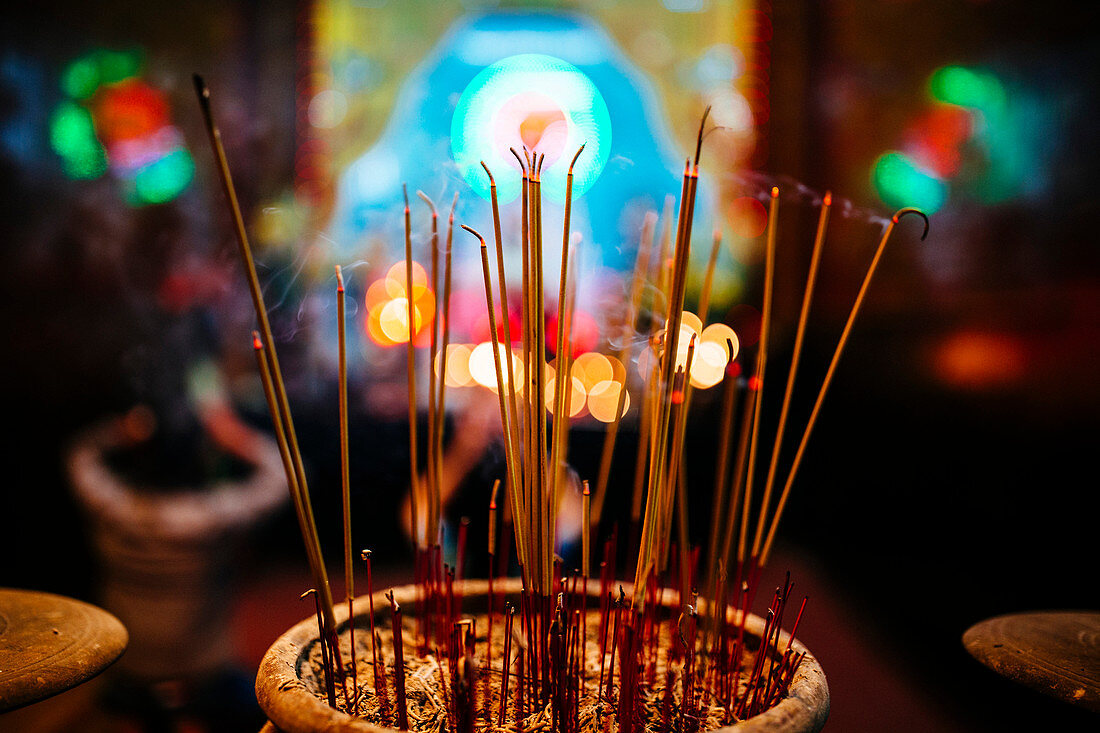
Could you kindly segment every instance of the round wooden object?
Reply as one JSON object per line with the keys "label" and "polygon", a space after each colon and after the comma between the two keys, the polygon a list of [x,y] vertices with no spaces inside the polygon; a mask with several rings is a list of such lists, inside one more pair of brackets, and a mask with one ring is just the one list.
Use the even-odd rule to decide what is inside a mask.
{"label": "round wooden object", "polygon": [[1068,611],[1052,611],[1004,615],[983,621],[969,628],[963,636],[963,643],[968,652],[979,661],[1001,675],[1056,698],[1100,712],[1100,612]]}
{"label": "round wooden object", "polygon": [[[270,720],[260,733],[393,733],[393,729],[380,727],[329,707],[303,683],[301,673],[312,648],[319,642],[316,617],[309,617],[290,629],[273,644],[263,658],[257,676],[256,690],[259,703]],[[710,733],[815,733],[824,726],[829,712],[830,700],[826,678],[819,663],[799,641],[795,640],[792,645],[795,650],[807,652],[790,688],[788,696],[773,708],[732,726],[720,728]],[[463,595],[467,600],[482,599],[487,595],[487,582],[483,580],[463,581]],[[394,598],[402,605],[411,605],[416,601],[416,586],[409,585],[393,589]],[[497,593],[517,595],[522,587],[518,577],[496,582]],[[348,620],[347,604],[337,604],[334,608],[338,633],[347,627]],[[389,603],[381,590],[374,594],[376,617],[388,614]],[[750,615],[745,630],[758,638],[763,632],[764,620]],[[365,596],[355,602],[356,609],[367,609]],[[783,632],[779,638],[779,646],[785,645],[790,636]],[[589,593],[598,598],[598,589]]]}
{"label": "round wooden object", "polygon": [[0,712],[33,703],[78,685],[94,677],[118,659],[126,649],[128,637],[125,627],[111,614],[95,606],[78,600],[44,592],[0,588]]}

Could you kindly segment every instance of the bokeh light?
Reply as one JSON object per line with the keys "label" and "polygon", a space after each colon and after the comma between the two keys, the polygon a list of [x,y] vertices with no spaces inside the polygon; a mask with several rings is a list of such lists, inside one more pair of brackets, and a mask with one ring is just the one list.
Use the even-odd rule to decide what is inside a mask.
{"label": "bokeh light", "polygon": [[921,169],[903,153],[896,151],[888,151],[880,156],[875,162],[872,171],[872,182],[880,198],[887,204],[896,208],[914,206],[929,214],[938,211],[946,201],[948,193],[948,187],[946,183],[930,173]]}
{"label": "bokeh light", "polygon": [[587,404],[588,411],[596,420],[606,423],[614,422],[618,418],[628,413],[630,405],[630,396],[627,390],[623,395],[623,407],[621,415],[617,413],[620,394],[623,390],[622,382],[613,380],[604,380],[593,386],[589,392]]}
{"label": "bokeh light", "polygon": [[554,57],[541,54],[520,54],[503,59],[485,68],[468,85],[459,99],[451,124],[451,146],[454,159],[467,183],[483,198],[489,198],[489,182],[480,164],[483,160],[494,172],[499,200],[504,204],[519,196],[522,181],[517,161],[508,150],[512,147],[521,152],[524,144],[547,156],[542,171],[543,193],[551,199],[563,200],[568,167],[575,151],[584,143],[585,148],[574,169],[573,196],[580,196],[596,181],[608,160],[612,135],[609,112],[601,94],[589,78],[573,65]]}
{"label": "bokeh light", "polygon": [[764,204],[755,198],[747,196],[737,197],[729,206],[729,217],[731,228],[736,235],[743,238],[750,239],[760,236],[764,232],[767,222],[767,214]]}
{"label": "bokeh light", "polygon": [[[478,384],[495,392],[497,388],[497,383],[495,361],[493,354],[493,346],[491,342],[482,342],[473,348],[470,354],[468,362],[468,370],[472,379]],[[502,381],[507,387],[508,374],[506,361],[511,355],[513,370],[513,375],[516,381],[517,393],[522,392],[520,388],[523,384],[524,371],[522,361],[503,344],[498,344],[501,366]]]}

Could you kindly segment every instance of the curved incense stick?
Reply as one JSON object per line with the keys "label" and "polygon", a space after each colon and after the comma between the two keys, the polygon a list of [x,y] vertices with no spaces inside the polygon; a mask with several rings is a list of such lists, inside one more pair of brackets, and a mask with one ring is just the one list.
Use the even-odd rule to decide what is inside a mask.
{"label": "curved incense stick", "polygon": [[[498,284],[504,342],[507,346],[510,357],[512,353],[512,340],[510,318],[511,312],[509,304],[506,274],[504,260],[500,216],[495,179],[483,160],[481,164],[490,180],[490,194],[494,228]],[[518,408],[515,392],[513,359],[508,357],[505,364],[509,391],[510,426],[513,431],[513,444],[519,445]],[[519,491],[522,487],[512,486],[509,491]]]}
{"label": "curved incense stick", "polygon": [[[487,305],[489,315],[491,338],[497,382],[497,392],[502,424],[503,438],[505,442],[506,470],[513,487],[521,486],[518,474],[518,457],[516,453],[517,448],[512,442],[507,410],[504,395],[503,372],[501,365],[500,352],[495,320],[495,309],[492,297],[491,277],[489,269],[487,249],[484,238],[474,229],[462,223],[463,229],[478,238],[480,243]],[[526,581],[527,569],[531,567],[528,558],[527,526],[525,520],[525,506],[520,491],[507,492],[510,498],[517,549],[520,564],[524,571]]]}
{"label": "curved incense stick", "polygon": [[926,214],[918,209],[909,206],[896,212],[884,232],[861,286],[830,363],[799,445],[773,517],[758,565],[763,568],[769,555],[781,517],[787,501],[794,478],[799,467],[808,441],[841,355],[845,347],[856,317],[861,307],[883,253],[897,223],[905,216],[911,214],[923,218],[924,227],[921,237],[922,241],[926,238],[929,230],[929,220]]}

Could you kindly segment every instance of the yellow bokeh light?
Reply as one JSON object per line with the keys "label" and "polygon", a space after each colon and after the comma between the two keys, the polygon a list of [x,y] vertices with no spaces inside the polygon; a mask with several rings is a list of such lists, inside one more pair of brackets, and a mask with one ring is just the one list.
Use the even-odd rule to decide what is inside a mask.
{"label": "yellow bokeh light", "polygon": [[[576,417],[586,408],[587,394],[584,384],[578,377],[572,376],[570,381],[572,388],[567,398],[568,402],[567,411],[569,417]],[[547,381],[545,402],[546,408],[550,413],[554,415],[554,394],[556,377],[550,377]]]}
{"label": "yellow bokeh light", "polygon": [[727,349],[725,345],[712,341],[697,343],[692,362],[690,378],[691,385],[698,389],[706,389],[712,387],[722,381],[728,361],[726,357]]}
{"label": "yellow bokeh light", "polygon": [[[384,279],[386,290],[391,298],[406,297],[406,283],[407,279],[406,264],[403,260],[394,264],[388,271]],[[413,285],[413,293],[414,301],[419,301],[425,291],[429,290],[427,273],[423,266],[414,261],[412,265]]]}
{"label": "yellow bokeh light", "polygon": [[687,311],[683,311],[681,315],[681,328],[687,327],[693,332],[697,334],[703,330],[702,320],[694,313]]}
{"label": "yellow bokeh light", "polygon": [[366,328],[368,335],[374,342],[380,346],[393,346],[397,343],[389,338],[383,331],[380,324],[380,318],[381,308],[369,312],[366,321]]}
{"label": "yellow bokeh light", "polygon": [[677,344],[677,356],[675,365],[676,369],[686,368],[689,348],[692,341],[692,336],[696,337],[696,346],[698,346],[698,334],[688,323],[681,323],[680,332]]}
{"label": "yellow bokeh light", "polygon": [[[379,310],[390,300],[391,296],[387,290],[386,283],[384,279],[375,280],[368,288],[364,300],[368,312]],[[404,291],[398,294],[399,297],[403,297]]]}
{"label": "yellow bokeh light", "polygon": [[729,352],[729,344],[727,344],[727,340],[732,343],[732,353],[727,353],[727,361],[731,361],[737,358],[739,351],[739,340],[736,334],[731,327],[723,323],[715,323],[707,326],[700,335],[700,341],[718,343],[725,352]]}
{"label": "yellow bokeh light", "polygon": [[628,412],[630,404],[629,391],[623,392],[621,383],[613,380],[606,380],[598,383],[589,392],[587,402],[588,409],[595,419],[605,423],[614,422],[617,417],[618,403],[621,391],[623,395],[623,416]]}
{"label": "yellow bokeh light", "polygon": [[[382,332],[394,343],[406,343],[409,339],[408,308],[408,302],[404,297],[391,299],[379,312],[379,324]],[[414,304],[413,308],[414,330],[419,331],[422,325],[422,317],[418,308]]]}
{"label": "yellow bokeh light", "polygon": [[[468,364],[468,370],[471,378],[477,383],[493,391],[497,389],[496,369],[492,342],[483,342],[474,347],[469,355]],[[500,353],[502,380],[506,386],[508,377],[506,361],[509,351],[506,345],[499,343],[498,348]],[[512,353],[512,361],[514,376],[518,386],[523,384],[523,366],[521,361]]]}
{"label": "yellow bokeh light", "polygon": [[606,355],[596,352],[587,352],[577,357],[574,362],[572,375],[581,380],[587,392],[600,382],[614,378],[615,370],[611,359]]}
{"label": "yellow bokeh light", "polygon": [[[450,344],[447,349],[445,385],[449,387],[462,387],[470,385],[472,379],[469,369],[469,362],[471,351],[470,347],[462,344]],[[434,366],[437,377],[441,370],[442,355],[437,354]]]}

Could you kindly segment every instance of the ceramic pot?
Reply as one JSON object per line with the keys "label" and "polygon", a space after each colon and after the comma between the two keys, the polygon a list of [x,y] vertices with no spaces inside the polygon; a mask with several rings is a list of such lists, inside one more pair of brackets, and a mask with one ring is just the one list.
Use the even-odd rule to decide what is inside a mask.
{"label": "ceramic pot", "polygon": [[[276,640],[266,653],[259,668],[256,685],[257,698],[269,721],[262,733],[379,733],[391,731],[329,707],[303,680],[303,672],[309,663],[310,654],[319,641],[316,617],[312,616],[297,624]],[[776,706],[748,720],[717,730],[730,733],[808,733],[821,730],[829,713],[829,694],[824,672],[815,658],[808,652],[794,677],[788,696]],[[483,580],[465,581],[463,592],[464,607],[469,610],[485,609],[488,583]],[[353,602],[356,613],[355,629],[368,629],[364,638],[369,638],[368,600],[365,596]],[[381,591],[373,596],[377,623],[390,624],[389,604]],[[521,585],[517,578],[494,582],[494,595],[506,594],[514,597],[520,593]],[[416,598],[416,586],[409,585],[394,589],[394,599],[403,606],[411,608]],[[334,607],[339,634],[347,629],[348,615],[346,603]],[[750,614],[745,630],[758,638],[763,632],[764,620]],[[782,633],[779,642],[781,649],[787,642],[789,634]],[[792,647],[799,652],[808,650],[796,640]],[[598,597],[598,590],[591,593],[593,598]]]}
{"label": "ceramic pot", "polygon": [[232,574],[240,556],[236,549],[251,530],[289,498],[277,445],[263,433],[238,426],[236,455],[252,467],[243,481],[225,481],[191,489],[167,490],[132,485],[111,468],[107,456],[130,441],[121,421],[112,419],[80,434],[67,455],[67,469],[73,490],[88,519],[99,572],[98,603],[119,618],[129,631],[131,646],[115,668],[126,676],[151,683],[164,680],[197,679],[232,665],[234,649],[230,632]]}

